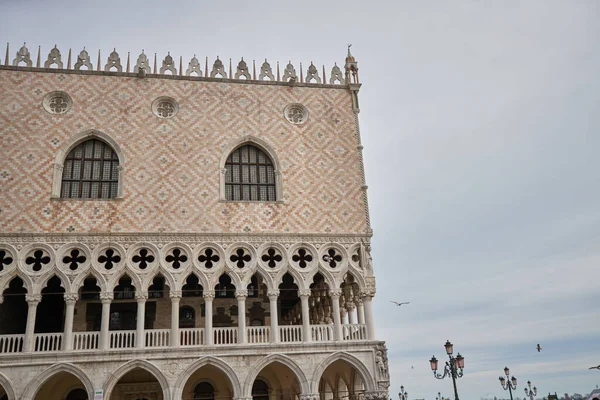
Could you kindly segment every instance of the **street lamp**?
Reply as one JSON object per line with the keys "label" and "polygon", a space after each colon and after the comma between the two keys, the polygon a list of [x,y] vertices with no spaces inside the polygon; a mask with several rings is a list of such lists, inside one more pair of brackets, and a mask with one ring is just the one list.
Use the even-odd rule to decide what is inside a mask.
{"label": "street lamp", "polygon": [[452,377],[455,396],[455,400],[459,400],[456,383],[456,379],[463,377],[464,361],[464,357],[458,353],[456,357],[452,357],[453,349],[453,345],[451,342],[447,341],[444,346],[447,354],[450,360],[445,363],[444,372],[443,374],[437,374],[438,366],[438,360],[433,356],[430,361],[430,365],[433,372],[435,378],[439,379],[443,379],[447,376]]}
{"label": "street lamp", "polygon": [[527,383],[528,387],[524,388],[526,396],[530,397],[530,400],[534,400],[534,396],[538,395],[537,394],[537,389],[534,385],[533,390],[531,387],[531,383],[529,380]]}
{"label": "street lamp", "polygon": [[446,398],[446,399],[442,397],[440,392],[438,392],[436,399],[437,400],[450,400]]}
{"label": "street lamp", "polygon": [[405,390],[404,386],[401,386],[400,388],[400,392],[398,393],[399,397],[400,400],[408,400],[408,394]]}
{"label": "street lamp", "polygon": [[504,370],[504,374],[505,372],[506,379],[502,376],[499,377],[500,382],[503,389],[505,390],[509,390],[511,400],[513,400],[512,391],[512,390],[516,390],[517,382],[517,381],[516,377],[512,376],[509,381],[509,368],[505,366]]}

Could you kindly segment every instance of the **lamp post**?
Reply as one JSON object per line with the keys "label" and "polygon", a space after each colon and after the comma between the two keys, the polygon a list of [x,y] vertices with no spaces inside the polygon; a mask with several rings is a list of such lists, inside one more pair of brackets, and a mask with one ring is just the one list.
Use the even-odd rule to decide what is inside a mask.
{"label": "lamp post", "polygon": [[512,376],[509,381],[509,372],[510,372],[508,367],[504,367],[504,374],[505,372],[506,379],[502,376],[499,377],[500,382],[503,389],[505,390],[509,390],[511,400],[513,400],[512,391],[512,390],[516,390],[517,382],[517,381],[516,377]]}
{"label": "lamp post", "polygon": [[408,394],[405,390],[404,386],[401,386],[400,388],[400,392],[398,393],[399,397],[399,400],[408,400]]}
{"label": "lamp post", "polygon": [[446,399],[442,397],[440,392],[438,392],[436,399],[437,400],[450,400],[446,398]]}
{"label": "lamp post", "polygon": [[538,395],[537,394],[537,389],[534,385],[533,390],[531,387],[531,383],[529,380],[527,383],[528,387],[524,388],[526,396],[527,396],[531,399],[529,400],[534,400],[534,396]]}
{"label": "lamp post", "polygon": [[438,361],[434,355],[430,361],[430,365],[433,372],[435,378],[439,379],[443,379],[447,376],[452,377],[455,397],[455,400],[459,400],[456,383],[456,379],[463,377],[464,361],[464,357],[458,353],[456,357],[452,357],[453,351],[453,345],[451,342],[447,341],[444,346],[447,354],[450,360],[445,363],[444,372],[443,374],[437,374],[438,365]]}

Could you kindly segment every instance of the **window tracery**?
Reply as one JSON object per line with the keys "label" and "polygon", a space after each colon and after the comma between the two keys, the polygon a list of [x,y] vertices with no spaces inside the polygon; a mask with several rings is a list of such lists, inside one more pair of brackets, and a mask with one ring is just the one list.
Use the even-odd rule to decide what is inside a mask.
{"label": "window tracery", "polygon": [[275,169],[272,161],[266,153],[252,145],[244,145],[233,151],[229,156],[225,164],[226,171],[225,176],[225,194],[226,200],[235,201],[276,201]]}
{"label": "window tracery", "polygon": [[70,151],[65,160],[63,169],[61,187],[61,198],[100,199],[116,198],[118,192],[119,166],[119,160],[117,155],[113,149],[106,143],[97,139],[90,139],[78,145]]}

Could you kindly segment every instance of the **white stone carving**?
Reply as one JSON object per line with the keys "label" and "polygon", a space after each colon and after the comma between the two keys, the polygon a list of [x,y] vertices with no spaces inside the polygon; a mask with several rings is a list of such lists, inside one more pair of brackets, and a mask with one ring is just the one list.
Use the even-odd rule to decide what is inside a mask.
{"label": "white stone carving", "polygon": [[74,68],[76,70],[80,70],[82,66],[86,66],[88,70],[92,70],[93,68],[90,58],[89,54],[84,48],[79,54],[77,58],[77,62],[75,63]]}
{"label": "white stone carving", "polygon": [[235,75],[234,74],[235,79],[240,79],[241,76],[245,77],[245,79],[251,79],[251,76],[248,70],[248,67],[246,63],[242,58],[240,62],[238,63],[237,68]]}
{"label": "white stone carving", "polygon": [[116,51],[116,48],[114,48],[113,52],[111,52],[107,60],[107,63],[104,68],[104,71],[110,72],[112,68],[116,68],[117,72],[122,72],[122,68],[121,61],[119,55]]}
{"label": "white stone carving", "polygon": [[166,96],[161,96],[154,100],[152,104],[152,111],[157,117],[165,119],[172,118],[178,113],[179,109],[179,105],[173,98]]}
{"label": "white stone carving", "polygon": [[25,42],[24,45],[18,50],[16,54],[16,58],[13,61],[13,66],[18,66],[21,61],[25,63],[27,67],[32,67],[32,62],[30,57],[30,53],[26,46]]}
{"label": "white stone carving", "polygon": [[56,63],[57,67],[57,68],[61,69],[63,68],[63,64],[61,60],[61,56],[60,52],[56,46],[55,44],[55,46],[50,52],[47,60],[44,64],[44,68],[49,68]]}
{"label": "white stone carving", "polygon": [[264,80],[265,77],[268,77],[271,81],[275,80],[274,76],[272,72],[272,69],[270,65],[265,58],[265,62],[264,62],[261,67],[261,71],[259,75],[259,80]]}
{"label": "white stone carving", "polygon": [[152,73],[151,67],[147,55],[146,56],[143,49],[142,52],[138,57],[135,65],[133,71],[135,73],[140,73],[140,69],[142,69],[147,73]]}
{"label": "white stone carving", "polygon": [[217,55],[217,58],[214,63],[213,66],[210,76],[212,78],[218,77],[217,75],[221,75],[219,77],[222,78],[226,79],[227,77],[227,73],[225,72],[225,68],[222,62]]}
{"label": "white stone carving", "polygon": [[194,55],[194,56],[190,61],[188,67],[186,71],[186,76],[191,76],[192,73],[196,73],[198,77],[202,77],[203,76],[201,68],[199,61],[196,57],[196,55]]}
{"label": "white stone carving", "polygon": [[294,67],[291,63],[291,60],[285,68],[282,80],[285,82],[289,82],[291,80],[295,82],[297,79],[296,71]]}
{"label": "white stone carving", "polygon": [[177,73],[177,69],[175,68],[174,61],[169,52],[168,54],[163,61],[160,70],[159,70],[161,74],[163,74],[167,71],[169,71],[174,75],[178,74]]}
{"label": "white stone carving", "polygon": [[336,62],[334,66],[332,69],[330,79],[330,84],[336,84],[336,81],[343,85],[345,81],[343,74],[341,70],[337,65],[337,63]]}
{"label": "white stone carving", "polygon": [[284,116],[287,121],[295,125],[300,125],[305,123],[308,119],[309,113],[307,109],[301,104],[297,103],[293,103],[288,105],[284,108]]}
{"label": "white stone carving", "polygon": [[321,83],[321,79],[318,74],[318,70],[311,60],[311,63],[307,70],[306,83],[309,83],[314,79],[318,85]]}

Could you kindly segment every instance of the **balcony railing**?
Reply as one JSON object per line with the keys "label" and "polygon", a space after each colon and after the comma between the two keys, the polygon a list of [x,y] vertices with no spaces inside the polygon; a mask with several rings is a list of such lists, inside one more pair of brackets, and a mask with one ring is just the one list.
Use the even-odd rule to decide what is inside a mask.
{"label": "balcony railing", "polygon": [[[272,334],[269,326],[252,326],[246,328],[246,342],[241,344],[238,327],[220,327],[212,329],[213,345],[222,346],[243,344],[248,345],[272,343],[275,339]],[[65,350],[65,333],[37,333],[33,335],[32,352],[53,352]],[[102,347],[100,340],[100,332],[73,332],[72,339],[72,351],[96,350]],[[136,330],[125,331],[109,331],[108,344],[109,349],[126,349],[135,348],[137,344]],[[144,331],[145,339],[144,346],[148,348],[166,348],[171,346],[171,331],[167,329],[148,329]],[[184,347],[199,347],[206,344],[204,328],[179,328],[179,346]],[[20,334],[12,335],[0,335],[0,354],[19,353],[25,351],[25,334]],[[278,327],[279,331],[278,343],[298,343],[303,342],[303,325],[283,325]],[[367,341],[367,329],[365,324],[342,324],[342,341]],[[333,325],[310,325],[310,340],[314,342],[335,342],[335,337]]]}

